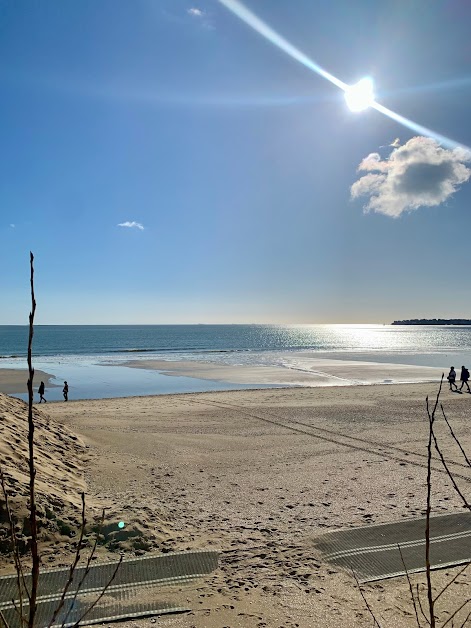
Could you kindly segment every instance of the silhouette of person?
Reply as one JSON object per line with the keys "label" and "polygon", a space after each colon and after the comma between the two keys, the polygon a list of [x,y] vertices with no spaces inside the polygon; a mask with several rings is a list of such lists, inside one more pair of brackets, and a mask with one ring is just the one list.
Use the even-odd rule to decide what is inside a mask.
{"label": "silhouette of person", "polygon": [[40,397],[40,399],[39,403],[43,402],[41,401],[47,402],[47,401],[44,397],[45,389],[45,385],[43,381],[41,381],[38,389],[38,393]]}
{"label": "silhouette of person", "polygon": [[447,378],[449,382],[450,390],[454,391],[453,390],[453,385],[456,392],[458,388],[455,382],[456,378],[456,371],[455,371],[453,366],[451,366]]}
{"label": "silhouette of person", "polygon": [[68,401],[68,385],[67,381],[64,381],[63,394],[64,400],[67,401]]}
{"label": "silhouette of person", "polygon": [[469,386],[468,382],[470,375],[468,369],[464,366],[461,367],[461,372],[460,379],[462,383],[460,388],[460,392],[462,390],[465,383],[468,390],[468,393],[471,393],[471,390]]}

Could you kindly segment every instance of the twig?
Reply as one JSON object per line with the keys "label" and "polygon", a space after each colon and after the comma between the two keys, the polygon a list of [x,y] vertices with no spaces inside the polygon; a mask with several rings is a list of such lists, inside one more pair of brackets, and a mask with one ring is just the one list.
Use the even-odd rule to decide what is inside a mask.
{"label": "twig", "polygon": [[445,627],[449,622],[453,620],[453,619],[471,600],[471,598],[469,598],[459,607],[455,610],[455,611],[447,620],[442,626],[442,628],[446,628]]}
{"label": "twig", "polygon": [[428,625],[430,625],[430,621],[428,617],[426,615],[423,609],[420,596],[419,584],[416,584],[417,601],[418,603],[419,608],[424,618]]}
{"label": "twig", "polygon": [[433,424],[431,427],[431,434],[433,438],[434,444],[435,449],[439,456],[443,466],[455,490],[458,494],[462,500],[465,507],[469,510],[471,510],[471,506],[467,500],[458,486],[454,477],[447,464],[443,454],[439,447],[437,439],[433,429]]}
{"label": "twig", "polygon": [[[435,413],[439,403],[439,399],[440,397],[443,384],[444,377],[444,373],[442,373],[441,382],[440,380],[439,390],[438,390],[434,406],[432,413],[433,417],[435,416]],[[428,396],[426,399],[427,405],[428,407]]]}
{"label": "twig", "polygon": [[365,604],[367,609],[373,618],[374,624],[376,627],[381,628],[381,626],[375,616],[362,590],[359,582],[355,572],[353,569],[351,569],[358,588]]}
{"label": "twig", "polygon": [[53,624],[64,603],[65,597],[69,588],[73,581],[75,571],[80,559],[80,552],[86,524],[85,513],[85,496],[83,492],[81,494],[82,507],[81,526],[80,537],[78,542],[74,560],[69,571],[69,577],[65,585],[60,599],[58,604],[48,625],[48,628]]}
{"label": "twig", "polygon": [[449,588],[464,571],[469,567],[470,563],[467,563],[449,582],[445,585],[435,598],[434,601],[435,602],[439,599],[442,594]]}
{"label": "twig", "polygon": [[401,559],[404,568],[408,583],[411,597],[415,613],[417,626],[421,628],[421,626],[418,615],[418,612],[412,585],[408,571],[405,563],[401,549],[400,544],[397,544]]}
{"label": "twig", "polygon": [[[123,560],[122,554],[118,563],[110,579],[97,598],[82,615],[79,619],[73,626],[73,628],[77,628],[80,624],[80,623],[85,617],[96,605],[99,601],[104,595],[109,587],[111,585],[115,578],[119,568]],[[61,625],[64,626],[64,624]]]}
{"label": "twig", "polygon": [[4,616],[2,611],[0,609],[0,619],[2,623],[4,628],[10,628],[9,625],[6,620]]}
{"label": "twig", "polygon": [[[98,541],[103,526],[105,515],[105,509],[103,509],[101,519],[95,536],[95,540],[92,548],[89,554],[85,568],[82,577],[78,583],[71,603],[62,623],[63,627],[70,613],[70,612],[74,606],[76,600],[82,586],[87,576],[90,571],[90,566],[93,558],[95,554]],[[51,621],[48,628],[52,625],[52,619]]]}
{"label": "twig", "polygon": [[26,584],[22,564],[20,558],[17,540],[15,531],[13,518],[9,502],[9,499],[5,484],[5,480],[3,470],[0,468],[0,481],[4,497],[10,531],[10,535],[12,543],[12,548],[17,578],[17,584],[20,607],[21,626],[22,624],[27,622],[23,615],[23,589],[25,590],[28,598],[29,598],[29,593]]}
{"label": "twig", "polygon": [[[429,430],[427,462],[427,495],[426,528],[425,534],[426,540],[426,560],[427,592],[430,615],[430,624],[431,628],[435,627],[435,617],[434,610],[435,604],[440,597],[451,585],[468,567],[469,563],[464,566],[442,589],[434,598],[431,581],[430,548],[430,523],[431,501],[431,472],[432,450],[432,439],[436,451],[447,474],[455,490],[461,498],[465,506],[469,509],[471,508],[462,492],[459,488],[440,448],[438,442],[434,429],[435,416],[443,381],[443,374],[434,407],[431,413],[427,397],[426,401],[428,418],[429,422]],[[440,404],[442,414],[455,441],[458,445],[469,466],[469,460],[453,430],[447,418],[442,404]],[[471,599],[467,599],[462,605],[458,607],[442,625],[443,628],[451,623],[451,628],[453,628],[455,616],[471,601]],[[470,613],[464,623],[466,622],[471,613]]]}
{"label": "twig", "polygon": [[14,599],[12,599],[11,602],[13,609],[19,618],[20,622],[20,627],[22,624],[24,620],[26,623],[26,619],[22,617],[22,616],[18,607]]}
{"label": "twig", "polygon": [[447,425],[453,438],[457,444],[461,451],[464,457],[467,464],[467,465],[471,467],[471,462],[468,457],[458,438],[456,436],[447,418],[442,404],[440,404],[442,414]]}
{"label": "twig", "polygon": [[471,616],[471,611],[470,611],[464,621],[460,626],[459,628],[464,628],[465,625]]}
{"label": "twig", "polygon": [[31,552],[32,560],[31,579],[32,577],[28,626],[33,628],[37,605],[36,601],[38,588],[40,563],[38,549],[38,537],[37,518],[35,496],[35,478],[36,472],[34,462],[34,428],[35,430],[33,415],[33,388],[34,370],[32,364],[32,346],[34,331],[34,317],[36,308],[36,304],[34,292],[34,256],[30,251],[30,279],[31,301],[31,310],[29,317],[28,362],[28,373],[29,375],[27,384],[28,390],[28,433],[29,455],[29,492],[30,502],[29,506],[30,514],[31,542]]}

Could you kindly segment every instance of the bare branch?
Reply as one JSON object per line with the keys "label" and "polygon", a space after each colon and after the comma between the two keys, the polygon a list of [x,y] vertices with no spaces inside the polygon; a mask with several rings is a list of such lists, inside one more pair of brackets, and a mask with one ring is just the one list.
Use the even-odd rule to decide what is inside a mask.
{"label": "bare branch", "polygon": [[435,603],[440,597],[456,580],[469,566],[471,563],[467,563],[449,582],[445,585],[435,598],[434,601]]}
{"label": "bare branch", "polygon": [[18,596],[19,598],[20,608],[21,626],[23,622],[27,623],[23,615],[23,589],[25,590],[29,600],[29,593],[26,584],[16,536],[13,517],[9,502],[9,497],[6,488],[4,474],[2,469],[0,469],[0,481],[5,502],[5,504],[10,531],[10,536],[12,544],[12,549],[17,579]]}
{"label": "bare branch", "polygon": [[[432,413],[432,416],[435,417],[435,413],[438,406],[444,379],[444,373],[442,373],[441,379],[434,406]],[[427,408],[428,406],[428,396],[426,400],[427,404]]]}
{"label": "bare branch", "polygon": [[447,620],[442,626],[442,628],[445,628],[446,625],[449,624],[450,621],[453,621],[454,617],[471,601],[471,598],[468,598],[463,604],[458,607],[455,611]]}
{"label": "bare branch", "polygon": [[[80,623],[85,617],[96,605],[99,601],[104,595],[114,580],[121,564],[123,560],[123,556],[121,555],[119,560],[113,573],[110,579],[106,585],[103,589],[98,597],[82,615],[79,619],[73,626],[73,628],[77,628],[80,624]],[[61,625],[64,626],[64,624]]]}
{"label": "bare branch", "polygon": [[2,624],[3,628],[10,628],[9,625],[6,620],[1,610],[0,611],[0,620]]}
{"label": "bare branch", "polygon": [[471,611],[470,611],[464,621],[460,626],[459,628],[464,628],[464,627],[468,621],[471,616]]}
{"label": "bare branch", "polygon": [[471,505],[470,505],[460,489],[457,484],[453,474],[450,470],[445,459],[443,454],[440,448],[435,434],[432,425],[431,428],[431,433],[434,443],[435,449],[439,456],[443,466],[455,490],[460,497],[463,502],[464,506],[469,510],[471,510]]}
{"label": "bare branch", "polygon": [[352,573],[356,582],[359,591],[362,597],[367,609],[371,615],[373,619],[374,625],[378,627],[378,628],[382,628],[375,616],[362,590],[356,574],[354,570],[352,568]]}
{"label": "bare branch", "polygon": [[418,612],[412,585],[408,571],[404,560],[400,544],[397,544],[401,559],[404,568],[408,583],[411,597],[415,613],[417,626],[421,628],[421,626],[418,615]]}
{"label": "bare branch", "polygon": [[442,414],[447,425],[453,438],[459,447],[468,466],[471,467],[471,462],[468,457],[459,440],[456,436],[447,418],[442,404],[440,404]]}
{"label": "bare branch", "polygon": [[[431,628],[435,627],[435,619],[434,608],[437,601],[443,594],[467,568],[469,563],[464,566],[442,589],[434,598],[433,593],[431,579],[430,552],[430,524],[431,502],[431,482],[432,440],[435,449],[448,476],[455,490],[461,498],[465,506],[469,509],[471,508],[462,492],[460,490],[440,448],[434,429],[435,415],[438,404],[443,381],[443,374],[442,378],[434,407],[431,413],[429,408],[428,397],[426,401],[429,424],[429,433],[427,453],[427,495],[426,528],[425,534],[426,554],[427,596],[428,597],[430,617],[430,624]],[[442,414],[453,438],[458,445],[468,465],[471,466],[468,458],[453,430],[447,418],[442,404],[440,404]],[[443,628],[451,623],[451,628],[453,627],[455,617],[471,600],[468,599],[452,613],[442,626]],[[464,623],[466,623],[470,613]],[[418,599],[420,605],[420,597]]]}
{"label": "bare branch", "polygon": [[76,588],[72,602],[63,620],[62,625],[63,627],[66,622],[71,610],[74,606],[75,602],[83,584],[90,570],[91,563],[95,554],[98,541],[104,521],[105,515],[105,510],[103,509],[101,518],[98,529],[95,536],[95,540],[92,549],[89,554],[83,575],[78,584]]}
{"label": "bare branch", "polygon": [[32,578],[28,624],[29,628],[33,628],[37,605],[36,601],[37,597],[40,563],[38,549],[38,537],[37,518],[35,496],[35,478],[36,472],[34,462],[34,430],[35,428],[33,416],[33,388],[34,370],[32,364],[32,346],[34,331],[34,320],[36,305],[34,290],[34,256],[30,251],[30,280],[31,302],[31,310],[29,317],[28,362],[28,370],[29,376],[27,384],[28,390],[28,433],[29,455],[29,495],[30,501],[29,508],[30,512],[31,546],[32,565],[31,574]]}
{"label": "bare branch", "polygon": [[27,619],[22,616],[18,607],[16,604],[15,600],[12,599],[11,602],[14,610],[20,621],[20,626],[21,626],[23,622],[27,623]]}
{"label": "bare branch", "polygon": [[430,621],[428,617],[426,616],[422,606],[420,595],[419,584],[417,584],[416,587],[417,600],[419,608],[424,618],[428,625],[430,625]]}
{"label": "bare branch", "polygon": [[75,571],[80,559],[80,552],[81,548],[86,524],[85,513],[85,495],[82,491],[81,495],[82,509],[80,537],[77,546],[74,560],[70,567],[68,580],[65,585],[59,602],[48,625],[48,628],[53,625],[56,618],[63,606],[65,598],[71,584],[72,584]]}

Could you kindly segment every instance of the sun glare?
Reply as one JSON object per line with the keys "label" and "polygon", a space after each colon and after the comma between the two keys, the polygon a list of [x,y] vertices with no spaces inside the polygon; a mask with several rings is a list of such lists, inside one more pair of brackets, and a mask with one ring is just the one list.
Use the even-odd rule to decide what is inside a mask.
{"label": "sun glare", "polygon": [[350,86],[345,89],[345,96],[346,102],[350,110],[354,112],[360,112],[370,107],[374,102],[373,82],[370,77],[365,77],[354,85]]}

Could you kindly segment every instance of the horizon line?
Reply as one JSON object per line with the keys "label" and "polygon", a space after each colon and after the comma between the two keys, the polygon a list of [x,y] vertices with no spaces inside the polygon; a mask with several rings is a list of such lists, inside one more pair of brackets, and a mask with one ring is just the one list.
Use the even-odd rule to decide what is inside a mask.
{"label": "horizon line", "polygon": [[[358,322],[344,321],[346,322],[242,322],[232,323],[228,322],[222,323],[214,323],[216,322],[207,323],[110,323],[35,323],[34,327],[59,326],[135,326],[243,326],[247,325],[300,326],[319,326],[342,325],[392,325],[393,321],[389,322],[380,321]],[[455,317],[451,318],[439,317],[393,319],[396,321],[403,320],[471,320],[464,317]],[[0,323],[0,327],[29,327],[29,323]]]}

